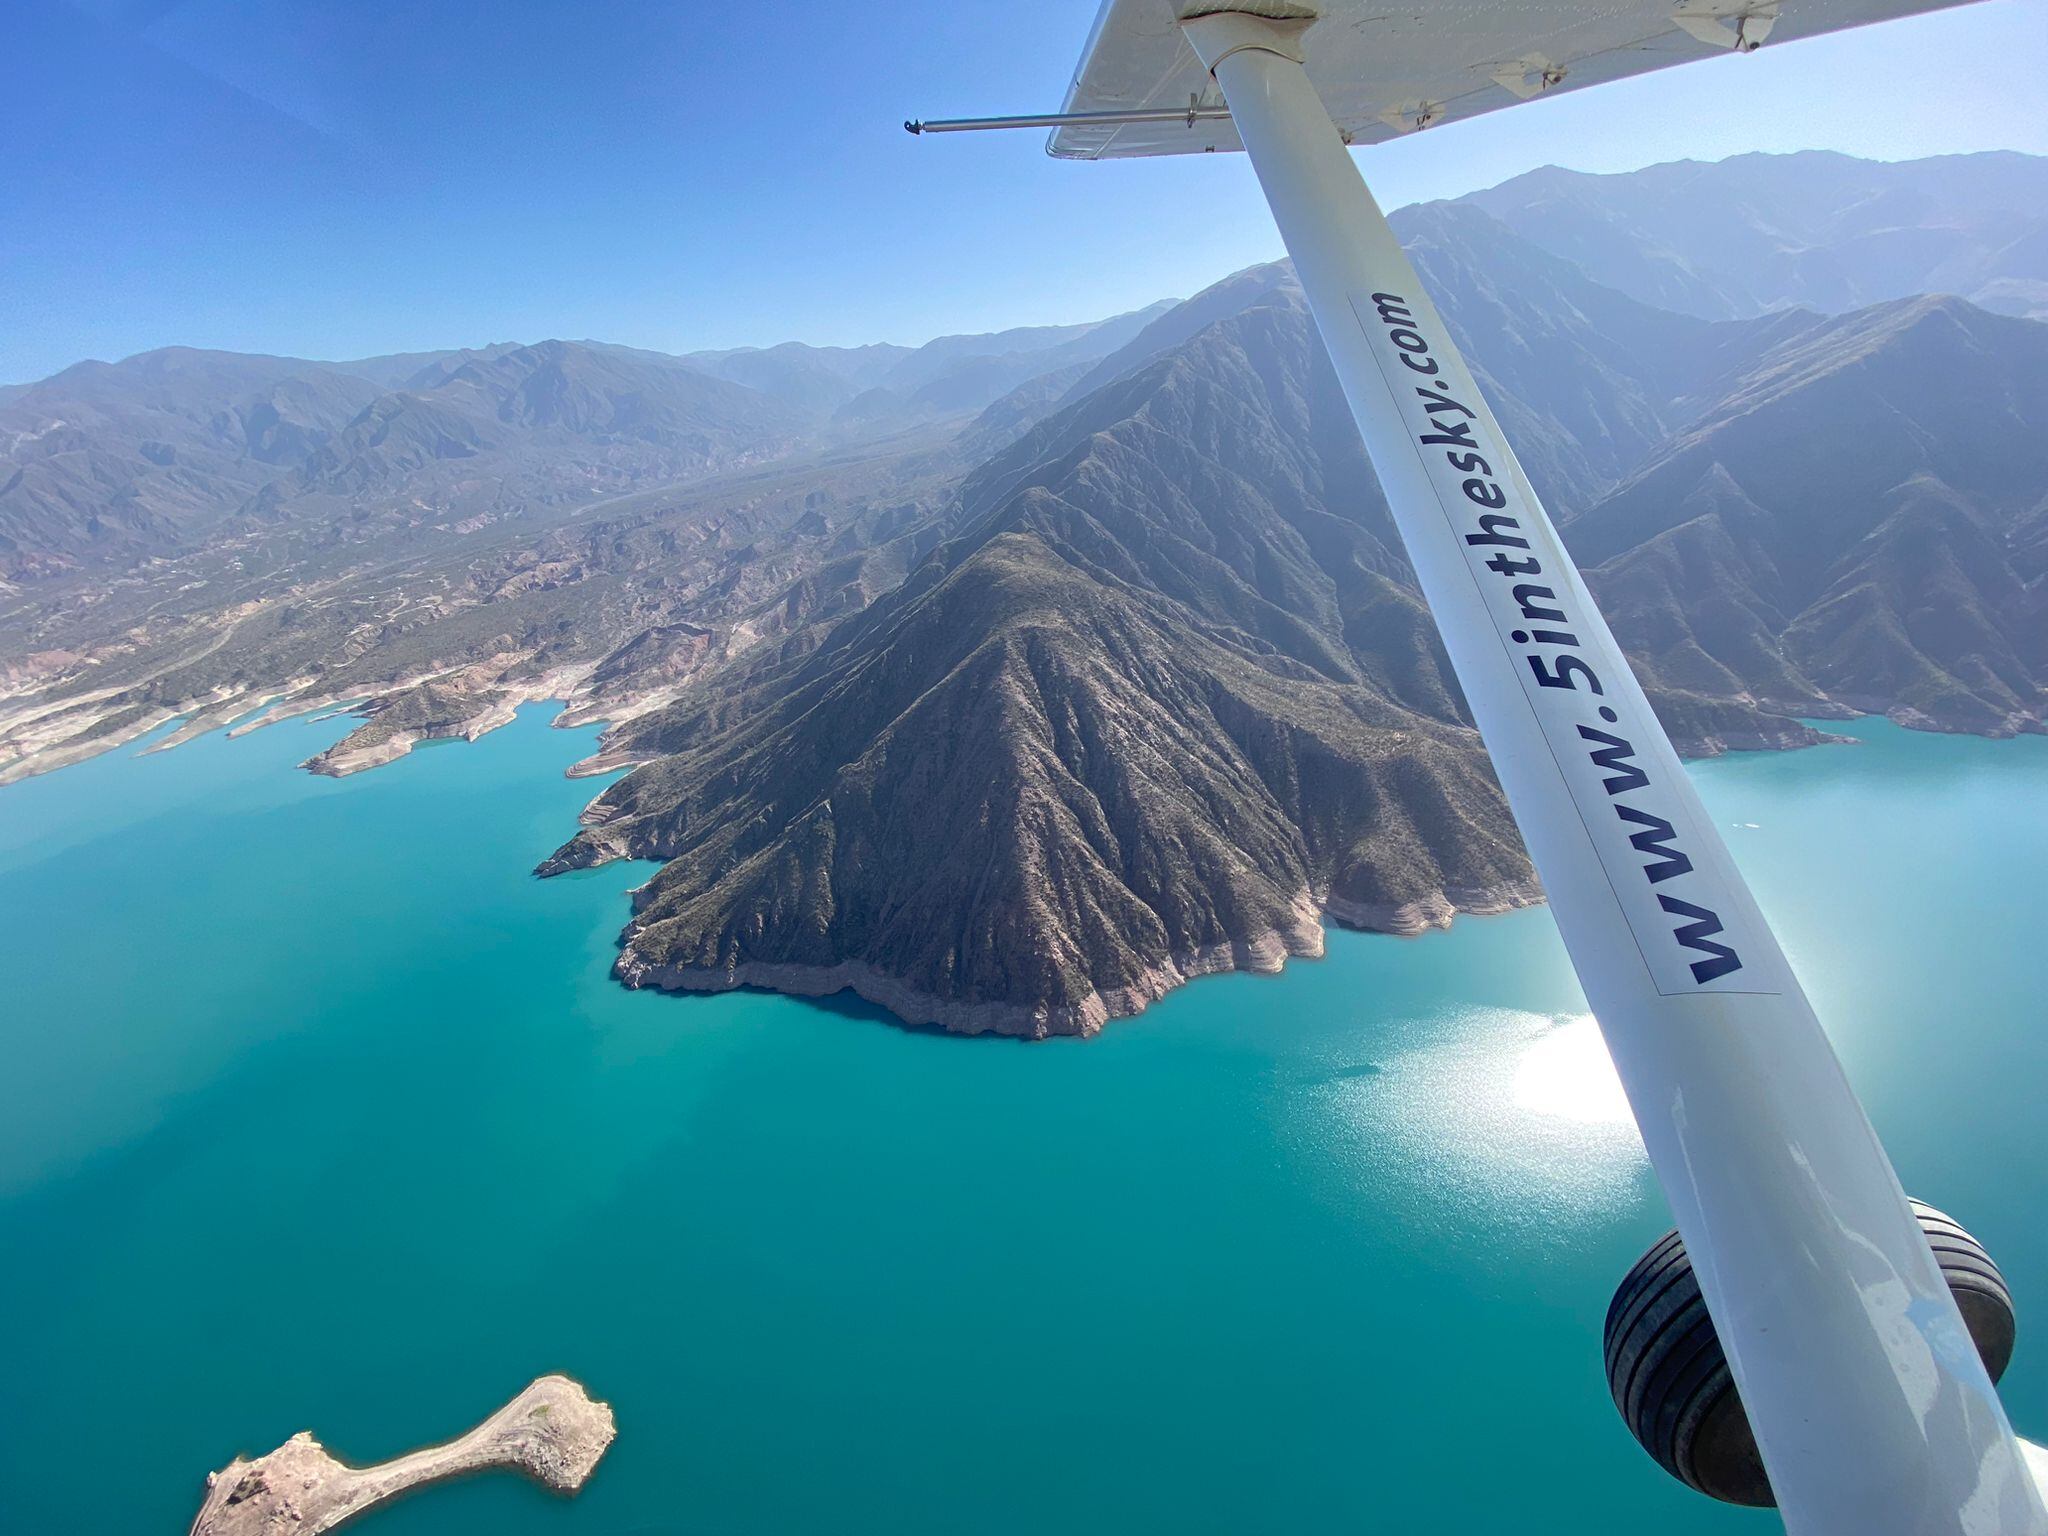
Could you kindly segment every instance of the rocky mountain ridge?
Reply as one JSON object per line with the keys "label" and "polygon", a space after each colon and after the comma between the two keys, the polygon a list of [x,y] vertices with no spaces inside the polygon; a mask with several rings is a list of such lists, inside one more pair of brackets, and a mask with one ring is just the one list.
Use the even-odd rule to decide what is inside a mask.
{"label": "rocky mountain ridge", "polygon": [[[1088,1032],[1206,969],[1276,967],[1286,954],[1319,954],[1324,910],[1388,931],[1418,932],[1460,910],[1497,911],[1535,898],[1533,878],[1418,597],[1399,581],[1383,505],[1358,493],[1369,475],[1332,382],[1264,372],[1279,355],[1327,372],[1300,301],[1281,292],[1069,410],[969,480],[957,535],[811,653],[702,687],[626,732],[636,753],[660,755],[597,800],[590,828],[546,867],[553,871],[625,852],[669,860],[639,894],[619,973],[633,984],[859,991],[917,1023],[1030,1035]],[[1296,457],[1278,444],[1329,444]]]}

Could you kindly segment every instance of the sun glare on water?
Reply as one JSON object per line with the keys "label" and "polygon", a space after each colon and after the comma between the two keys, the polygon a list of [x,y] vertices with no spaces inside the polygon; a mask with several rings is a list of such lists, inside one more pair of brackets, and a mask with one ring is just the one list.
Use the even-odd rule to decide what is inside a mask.
{"label": "sun glare on water", "polygon": [[1639,1198],[1647,1165],[1627,1102],[1597,1026],[1591,1015],[1548,1016],[1511,1010],[1475,1009],[1401,1025],[1396,1046],[1368,1064],[1347,1064],[1319,1081],[1301,1101],[1301,1127],[1352,1193],[1405,1185],[1413,1221],[1544,1227],[1556,1233],[1601,1218]]}
{"label": "sun glare on water", "polygon": [[1514,1103],[1531,1114],[1591,1125],[1618,1125],[1633,1128],[1632,1113],[1596,1021],[1589,1014],[1558,1021],[1521,1052],[1513,1064],[1511,1090]]}

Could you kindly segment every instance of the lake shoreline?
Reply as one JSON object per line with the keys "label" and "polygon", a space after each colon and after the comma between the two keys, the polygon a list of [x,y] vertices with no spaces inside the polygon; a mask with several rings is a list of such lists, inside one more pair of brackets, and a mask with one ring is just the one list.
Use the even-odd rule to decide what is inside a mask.
{"label": "lake shoreline", "polygon": [[1078,1004],[1056,1006],[966,1001],[929,992],[856,959],[825,966],[747,960],[726,969],[648,961],[633,951],[630,928],[612,974],[627,988],[705,994],[751,988],[803,999],[817,999],[848,991],[884,1010],[905,1026],[968,1036],[992,1035],[1029,1040],[1095,1036],[1110,1022],[1139,1015],[1172,992],[1202,977],[1228,973],[1280,975],[1288,958],[1321,959],[1326,949],[1324,918],[1357,931],[1409,938],[1450,927],[1456,916],[1494,916],[1543,902],[1541,886],[1534,880],[1468,890],[1442,891],[1405,903],[1368,905],[1301,892],[1287,925],[1154,962],[1130,985],[1092,992]]}

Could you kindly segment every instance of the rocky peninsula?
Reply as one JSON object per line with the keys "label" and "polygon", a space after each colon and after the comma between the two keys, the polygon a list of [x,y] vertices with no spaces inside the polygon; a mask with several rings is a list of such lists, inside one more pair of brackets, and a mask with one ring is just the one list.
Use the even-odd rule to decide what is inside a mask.
{"label": "rocky peninsula", "polygon": [[616,1435],[610,1405],[592,1400],[582,1386],[563,1375],[540,1376],[502,1408],[458,1439],[366,1468],[351,1468],[336,1460],[310,1432],[297,1433],[276,1450],[250,1461],[239,1457],[207,1478],[207,1494],[188,1536],[318,1536],[407,1491],[458,1476],[499,1466],[521,1471],[555,1492],[570,1496],[581,1489]]}

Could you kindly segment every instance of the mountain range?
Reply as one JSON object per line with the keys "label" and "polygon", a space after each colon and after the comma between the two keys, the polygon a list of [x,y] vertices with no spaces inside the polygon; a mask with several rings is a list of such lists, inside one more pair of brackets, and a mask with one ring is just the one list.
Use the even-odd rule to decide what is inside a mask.
{"label": "mountain range", "polygon": [[[611,721],[589,773],[628,765],[543,873],[629,855],[665,861],[637,894],[618,969],[631,985],[856,990],[915,1022],[1028,1035],[1090,1031],[1192,975],[1318,952],[1324,917],[1404,933],[1540,895],[1290,272],[1283,262],[1238,273],[1192,299],[1102,321],[899,347],[781,347],[680,357],[567,341],[329,364],[179,351],[77,368],[0,398],[0,781],[75,760],[183,715],[170,739],[345,702],[362,724],[308,767],[339,774],[377,765],[427,736],[481,734],[526,698],[563,698],[566,721]],[[2042,729],[2048,679],[2048,325],[2048,247],[2037,236],[2048,162],[2004,154],[1892,165],[1802,154],[1593,177],[1546,169],[1467,198],[1402,210],[1394,221],[1682,750],[1806,746],[1827,739],[1812,721],[1882,710],[1909,726],[2002,735]]]}
{"label": "mountain range", "polygon": [[77,571],[106,575],[236,541],[269,543],[283,527],[362,545],[424,522],[529,517],[647,486],[669,486],[724,469],[783,459],[802,446],[849,436],[867,437],[982,407],[1027,379],[1115,351],[1166,304],[1099,323],[940,338],[921,347],[779,348],[677,357],[605,343],[556,341],[326,363],[169,347],[113,364],[86,362],[0,397],[0,432],[8,473],[0,485],[0,578],[19,584]]}
{"label": "mountain range", "polygon": [[1624,176],[1592,176],[1551,167],[1532,172],[1462,200],[1500,219],[1530,243],[1580,266],[1592,279],[1642,301],[1703,318],[1742,318],[1795,306],[1833,313],[1925,293],[1950,293],[1997,312],[2048,318],[2048,160],[2014,153],[1951,155],[1906,162],[1873,162],[1829,151],[1782,155],[1748,154],[1709,164],[1687,161],[1656,166]]}

